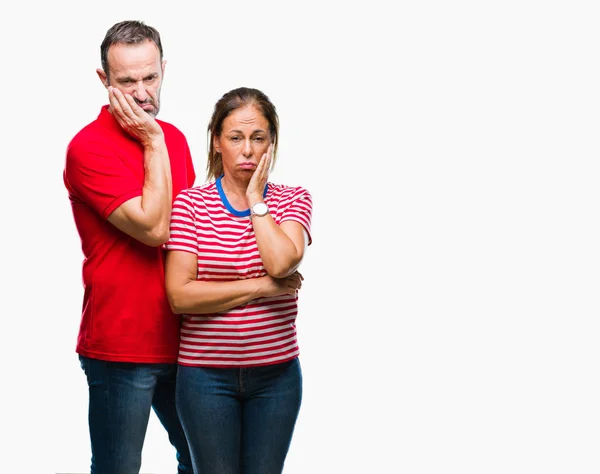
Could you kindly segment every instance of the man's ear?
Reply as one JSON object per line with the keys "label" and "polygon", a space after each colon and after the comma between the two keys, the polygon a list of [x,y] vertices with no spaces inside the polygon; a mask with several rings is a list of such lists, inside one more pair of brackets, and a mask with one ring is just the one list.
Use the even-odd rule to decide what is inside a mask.
{"label": "man's ear", "polygon": [[161,68],[162,72],[162,73],[164,76],[165,68],[167,61],[165,60],[163,60]]}
{"label": "man's ear", "polygon": [[96,71],[98,76],[103,84],[106,89],[108,87],[107,76],[104,70],[103,70],[99,68]]}

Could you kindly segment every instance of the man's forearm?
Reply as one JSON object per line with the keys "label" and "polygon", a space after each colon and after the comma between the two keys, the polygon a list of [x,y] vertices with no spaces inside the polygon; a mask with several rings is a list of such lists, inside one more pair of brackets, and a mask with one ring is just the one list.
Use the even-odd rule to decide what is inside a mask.
{"label": "man's forearm", "polygon": [[144,144],[144,160],[145,172],[144,183],[142,187],[142,195],[125,202],[120,206],[108,217],[108,221],[116,227],[142,243],[151,246],[160,246],[168,240],[172,198],[172,183],[169,157],[165,142],[160,138],[148,143]]}
{"label": "man's forearm", "polygon": [[144,147],[144,154],[145,176],[142,194],[141,205],[142,211],[149,229],[155,229],[155,233],[160,234],[168,232],[172,203],[172,179],[168,151],[165,142],[162,140],[155,140]]}

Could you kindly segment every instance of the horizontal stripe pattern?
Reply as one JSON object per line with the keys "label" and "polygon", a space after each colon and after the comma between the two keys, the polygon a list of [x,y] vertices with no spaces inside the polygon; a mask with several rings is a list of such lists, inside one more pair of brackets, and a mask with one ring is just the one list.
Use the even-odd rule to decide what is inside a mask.
{"label": "horizontal stripe pattern", "polygon": [[[185,365],[209,367],[244,367],[264,365],[284,362],[298,356],[299,352],[295,324],[298,311],[297,296],[284,295],[270,298],[260,298],[221,313],[196,315],[183,315],[178,363]],[[217,282],[261,277],[267,274],[261,260],[250,217],[233,215],[222,202],[215,181],[180,192],[173,205],[169,240],[165,245],[165,249],[190,252],[198,256],[198,280]],[[277,225],[290,220],[298,222],[306,229],[311,244],[311,233],[312,201],[310,193],[304,188],[279,185],[269,183],[264,201]]]}

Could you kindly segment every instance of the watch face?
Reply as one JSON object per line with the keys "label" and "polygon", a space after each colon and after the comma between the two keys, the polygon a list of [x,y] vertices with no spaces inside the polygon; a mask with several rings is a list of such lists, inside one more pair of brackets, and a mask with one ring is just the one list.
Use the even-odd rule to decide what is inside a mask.
{"label": "watch face", "polygon": [[253,206],[252,210],[253,214],[257,215],[258,216],[262,216],[268,213],[268,208],[265,203],[257,203]]}

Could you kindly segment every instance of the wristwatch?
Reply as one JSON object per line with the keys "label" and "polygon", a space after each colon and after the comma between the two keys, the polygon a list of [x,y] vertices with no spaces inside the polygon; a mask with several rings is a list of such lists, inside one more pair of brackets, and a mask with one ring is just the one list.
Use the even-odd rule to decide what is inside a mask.
{"label": "wristwatch", "polygon": [[268,207],[267,206],[264,202],[258,202],[253,205],[252,205],[250,209],[251,213],[251,216],[255,216],[260,217],[265,216],[269,211]]}

